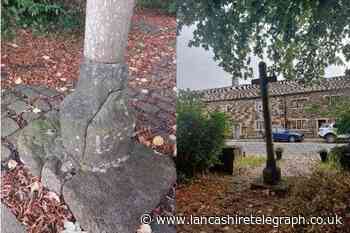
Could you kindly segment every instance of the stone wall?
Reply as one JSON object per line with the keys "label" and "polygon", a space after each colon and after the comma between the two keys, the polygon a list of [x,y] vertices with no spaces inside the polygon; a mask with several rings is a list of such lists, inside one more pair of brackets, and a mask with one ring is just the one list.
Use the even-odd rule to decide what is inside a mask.
{"label": "stone wall", "polygon": [[[338,96],[346,96],[350,97],[350,87],[344,85],[344,88],[317,90],[313,91],[289,93],[277,95],[271,95],[270,102],[273,126],[277,126],[286,127],[305,134],[305,137],[317,137],[318,129],[322,123],[334,122],[335,119],[324,117],[320,114],[308,112],[306,109],[314,104],[321,106],[321,110],[325,110],[327,106],[337,100]],[[247,95],[240,93],[241,97],[233,99],[228,99],[219,100],[217,94],[214,101],[209,98],[205,99],[206,104],[209,111],[219,110],[227,113],[233,123],[232,132],[232,137],[236,139],[245,138],[261,138],[263,127],[262,104],[260,96],[249,97],[252,91],[248,88]],[[213,93],[213,90],[205,90],[206,94]],[[350,79],[346,80],[350,83]],[[229,95],[234,95],[234,92]]]}

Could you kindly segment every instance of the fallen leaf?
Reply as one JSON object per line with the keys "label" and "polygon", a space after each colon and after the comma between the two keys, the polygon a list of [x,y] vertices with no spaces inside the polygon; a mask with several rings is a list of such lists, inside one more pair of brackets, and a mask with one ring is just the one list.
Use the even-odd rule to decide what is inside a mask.
{"label": "fallen leaf", "polygon": [[31,193],[33,193],[39,190],[40,188],[40,183],[37,181],[35,181],[35,182],[31,184],[30,189],[31,189]]}
{"label": "fallen leaf", "polygon": [[68,88],[64,87],[62,87],[58,89],[59,91],[63,92],[67,91]]}
{"label": "fallen leaf", "polygon": [[41,112],[41,109],[37,108],[33,108],[32,112],[36,114]]}
{"label": "fallen leaf", "polygon": [[163,137],[159,136],[155,136],[157,137],[154,137],[152,143],[157,146],[160,146],[164,144],[164,140]]}
{"label": "fallen leaf", "polygon": [[11,47],[16,48],[20,47],[16,44],[12,43],[8,43]]}
{"label": "fallen leaf", "polygon": [[16,161],[11,159],[11,160],[8,161],[8,168],[11,170],[15,169],[17,165],[17,162]]}
{"label": "fallen leaf", "polygon": [[173,141],[176,141],[176,136],[172,134],[170,136],[169,134],[169,139]]}
{"label": "fallen leaf", "polygon": [[55,192],[49,191],[47,195],[47,196],[49,199],[54,200],[58,202],[60,202],[60,198],[59,197]]}
{"label": "fallen leaf", "polygon": [[20,83],[24,83],[23,82],[21,78],[16,78],[18,79],[15,79],[14,83],[17,85],[22,84]]}

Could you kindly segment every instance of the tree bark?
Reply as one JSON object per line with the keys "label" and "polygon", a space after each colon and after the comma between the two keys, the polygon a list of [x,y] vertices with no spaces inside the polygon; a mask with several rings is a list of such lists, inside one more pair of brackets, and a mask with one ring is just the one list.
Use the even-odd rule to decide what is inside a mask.
{"label": "tree bark", "polygon": [[84,41],[84,56],[90,60],[99,63],[123,63],[125,51],[127,45],[127,41],[133,9],[135,4],[135,0],[88,0],[86,10],[85,40]]}

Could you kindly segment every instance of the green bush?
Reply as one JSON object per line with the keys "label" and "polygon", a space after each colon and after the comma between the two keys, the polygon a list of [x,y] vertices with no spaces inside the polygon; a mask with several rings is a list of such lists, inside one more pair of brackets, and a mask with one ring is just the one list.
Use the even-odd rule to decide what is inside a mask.
{"label": "green bush", "polygon": [[176,0],[137,0],[137,6],[143,8],[161,9],[162,10],[170,14],[176,14]]}
{"label": "green bush", "polygon": [[350,171],[350,145],[345,145],[347,146],[341,146],[332,148],[331,153],[330,151],[331,157],[335,162],[338,166],[345,170]]}
{"label": "green bush", "polygon": [[218,157],[221,152],[224,145],[224,135],[226,130],[229,126],[228,120],[224,113],[215,111],[207,114],[203,105],[195,93],[187,91],[180,91],[177,100],[177,154],[176,163],[179,181],[183,177],[191,178],[197,174],[205,172],[211,167],[220,162]]}
{"label": "green bush", "polygon": [[350,98],[348,97],[343,97],[336,105],[336,109],[335,113],[337,120],[336,118],[337,125],[337,129],[339,134],[350,134]]}
{"label": "green bush", "polygon": [[81,23],[80,19],[81,17],[77,10],[72,9],[68,9],[63,6],[63,3],[54,3],[53,1],[45,0],[6,0],[2,2],[2,10],[1,25],[2,35],[6,37],[14,33],[16,28],[30,28],[34,30],[43,32],[47,31],[51,28],[55,28],[60,27],[66,29],[70,29],[76,27]]}

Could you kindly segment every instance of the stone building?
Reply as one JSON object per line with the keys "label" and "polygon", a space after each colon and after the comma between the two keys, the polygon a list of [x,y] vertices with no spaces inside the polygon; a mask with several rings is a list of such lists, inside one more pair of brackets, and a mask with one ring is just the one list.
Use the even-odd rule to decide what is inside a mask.
{"label": "stone building", "polygon": [[[350,76],[341,76],[332,78],[322,79],[317,83],[311,84],[303,84],[294,80],[287,80],[272,82],[269,84],[270,104],[272,119],[272,125],[275,127],[285,127],[305,134],[305,137],[317,137],[319,127],[324,123],[330,123],[336,121],[334,119],[322,116],[322,114],[307,111],[308,107],[314,105],[321,106],[321,110],[325,110],[327,106],[336,103],[341,98],[345,96],[350,97]],[[200,91],[203,100],[206,104],[209,111],[218,110],[226,112],[232,120],[233,126],[232,132],[233,138],[239,139],[242,138],[258,138],[262,136],[262,132],[264,127],[263,123],[262,104],[260,96],[260,89],[259,85],[253,84],[211,89]]]}

